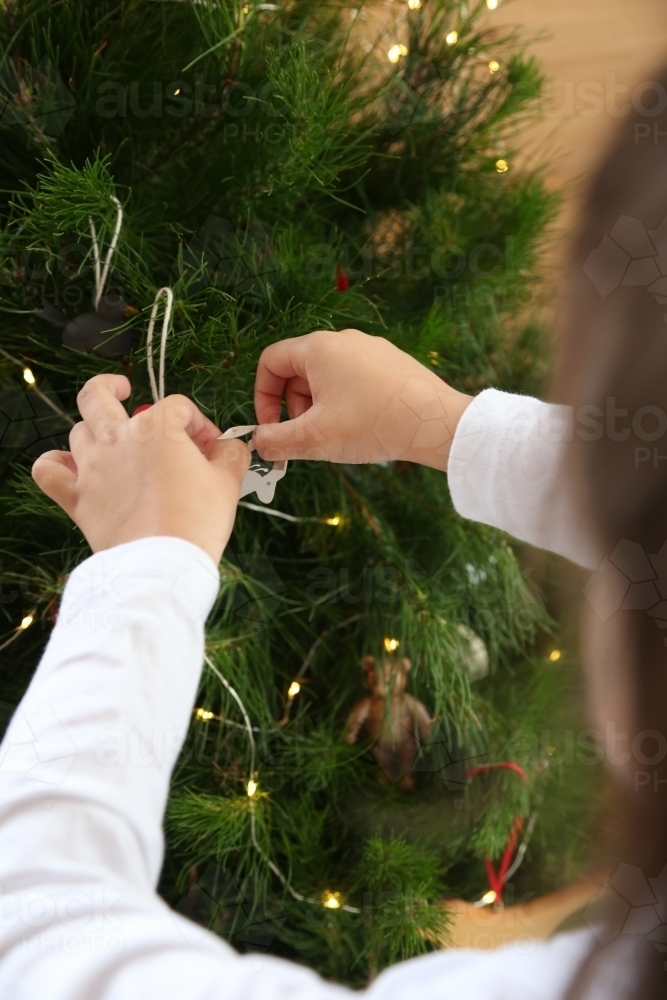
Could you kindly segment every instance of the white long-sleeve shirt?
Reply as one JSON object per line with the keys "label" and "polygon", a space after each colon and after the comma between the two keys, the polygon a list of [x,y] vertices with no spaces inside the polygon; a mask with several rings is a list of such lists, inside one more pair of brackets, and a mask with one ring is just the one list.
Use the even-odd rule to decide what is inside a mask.
{"label": "white long-sleeve shirt", "polygon": [[[202,666],[205,622],[218,590],[218,570],[204,552],[182,539],[146,538],[93,555],[74,570],[65,587],[58,620],[38,668],[0,746],[0,999],[15,1000],[321,1000],[353,996],[347,989],[325,982],[305,967],[268,956],[238,954],[221,939],[171,911],[155,892],[163,854],[162,822],[172,770],[186,734]],[[558,471],[568,431],[568,412],[533,400],[488,390],[471,403],[457,430],[449,466],[451,494],[460,514],[503,528],[522,538],[593,565],[574,529],[566,486]],[[370,1000],[560,1000],[593,940],[590,930],[557,936],[545,944],[510,946],[494,952],[442,951],[400,964],[382,973],[366,992]],[[544,517],[549,505],[559,516]]]}

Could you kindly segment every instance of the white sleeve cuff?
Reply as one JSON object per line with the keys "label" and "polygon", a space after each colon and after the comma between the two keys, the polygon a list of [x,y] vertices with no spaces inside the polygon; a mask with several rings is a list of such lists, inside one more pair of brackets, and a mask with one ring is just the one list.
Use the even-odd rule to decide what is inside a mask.
{"label": "white sleeve cuff", "polygon": [[582,523],[564,468],[567,444],[572,439],[573,429],[572,411],[570,407],[546,403],[534,398],[487,389],[476,397],[463,414],[453,441],[448,466],[448,479],[454,507],[461,516],[502,529],[517,538],[559,554],[587,568],[597,568],[600,559]]}
{"label": "white sleeve cuff", "polygon": [[[190,621],[205,621],[212,607],[219,588],[219,570],[206,552],[189,541],[174,536],[158,536],[142,538],[96,553],[77,566],[71,574],[64,590],[58,620],[58,627],[93,628],[105,624],[100,618],[100,613],[113,617],[114,611],[127,604],[134,592],[143,593],[147,587],[158,585],[163,595],[165,590]],[[86,620],[80,617],[85,613]],[[114,627],[106,622],[107,627]]]}

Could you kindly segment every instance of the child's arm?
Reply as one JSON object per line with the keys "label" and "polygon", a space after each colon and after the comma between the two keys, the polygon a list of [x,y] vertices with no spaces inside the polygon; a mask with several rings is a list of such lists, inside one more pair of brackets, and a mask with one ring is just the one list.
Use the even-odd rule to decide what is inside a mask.
{"label": "child's arm", "polygon": [[[58,620],[40,666],[0,748],[0,997],[17,1000],[353,1000],[357,994],[324,981],[303,966],[265,955],[239,955],[219,938],[168,909],[155,892],[163,851],[161,826],[171,772],[186,734],[201,669],[205,619],[217,592],[217,567],[201,549],[177,537],[148,537],[97,553],[73,571],[65,590]],[[485,953],[445,951],[393,967],[379,976],[363,996],[370,1000],[438,1000],[448,996],[482,1000],[501,995],[520,1000],[559,1000],[592,941],[583,933],[549,943]],[[316,934],[330,915],[323,907],[304,902],[304,920],[312,920]],[[365,920],[374,899],[367,897]]]}
{"label": "child's arm", "polygon": [[[53,453],[36,463],[35,478],[80,524],[97,553],[74,570],[65,588],[57,622],[40,665],[0,747],[0,997],[15,1000],[342,1000],[353,994],[323,981],[304,967],[266,956],[239,956],[223,941],[172,912],[154,892],[162,860],[162,820],[171,772],[186,733],[201,670],[205,620],[218,590],[217,561],[228,536],[248,456],[238,443],[213,444],[218,431],[185,400],[167,400],[129,422],[117,400],[128,391],[126,380],[107,377],[94,381],[79,403],[85,420],[72,436],[73,458]],[[440,953],[387,970],[373,983],[367,995],[374,1000],[459,996],[486,1000],[501,982],[516,1000],[545,1000],[557,1000],[590,943],[581,935],[518,954],[511,949],[486,955]],[[304,902],[304,919],[329,920],[325,910]]]}
{"label": "child's arm", "polygon": [[[447,386],[438,376],[385,340],[352,330],[337,332],[318,332],[272,345],[263,352],[257,373],[255,403],[260,426],[255,433],[255,443],[264,458],[308,458],[350,463],[403,459],[447,471],[453,503],[462,516],[498,527],[523,540],[558,553],[588,568],[597,568],[601,559],[582,523],[564,466],[566,446],[573,433],[571,409],[530,398],[487,389],[474,399]],[[292,419],[279,423],[283,398]]]}

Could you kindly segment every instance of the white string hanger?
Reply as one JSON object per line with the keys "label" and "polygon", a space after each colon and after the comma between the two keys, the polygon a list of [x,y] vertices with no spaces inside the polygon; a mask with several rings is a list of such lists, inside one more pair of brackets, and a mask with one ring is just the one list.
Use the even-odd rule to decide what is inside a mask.
{"label": "white string hanger", "polygon": [[[165,285],[156,293],[148,325],[146,344],[148,373],[154,405],[165,398],[165,367],[166,349],[174,303],[174,295],[171,287]],[[240,494],[241,498],[254,491],[265,505],[273,500],[276,483],[285,475],[287,468],[287,460],[266,463],[258,459],[252,463],[243,481]],[[162,322],[158,367],[158,378],[156,381],[154,365],[153,339],[160,301],[164,297],[166,301]],[[242,506],[296,523],[303,521],[320,521],[315,517],[299,517],[240,501]],[[256,430],[256,425],[244,425],[230,428],[220,435],[220,439],[232,439],[250,435]]]}
{"label": "white string hanger", "polygon": [[95,291],[94,306],[97,311],[108,277],[112,258],[117,246],[123,220],[123,209],[118,199],[113,195],[111,199],[117,208],[117,215],[115,229],[108,249],[103,268],[101,264],[100,250],[94,223],[92,216],[88,217],[93,249],[95,278]]}
{"label": "white string hanger", "polygon": [[[166,286],[158,290],[153,305],[148,327],[146,344],[148,372],[154,404],[164,399],[165,389],[165,362],[166,346],[173,307],[173,291],[170,287]],[[166,302],[162,323],[160,345],[158,382],[156,382],[153,361],[153,352],[152,343],[156,319],[160,301],[164,295]]]}

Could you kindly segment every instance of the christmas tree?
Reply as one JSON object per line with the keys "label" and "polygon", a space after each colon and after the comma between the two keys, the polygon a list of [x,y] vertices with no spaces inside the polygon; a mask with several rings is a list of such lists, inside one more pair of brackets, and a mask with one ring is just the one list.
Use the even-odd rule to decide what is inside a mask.
{"label": "christmas tree", "polygon": [[[189,395],[221,428],[254,423],[253,382],[258,357],[266,344],[312,330],[354,327],[387,337],[464,391],[538,389],[549,359],[531,309],[546,231],[558,208],[539,170],[518,169],[516,131],[541,94],[543,77],[514,34],[496,29],[492,3],[433,0],[386,3],[208,0],[188,2],[3,0],[0,6],[0,107],[2,218],[0,370],[0,463],[3,507],[0,698],[6,718],[21,698],[52,626],[67,573],[89,552],[79,531],[34,487],[28,470],[37,453],[66,446],[81,384],[99,371],[125,372],[133,383],[130,411],[152,400],[147,363],[147,323],[160,288],[174,292],[165,353],[165,391]],[[160,889],[167,902],[245,949],[261,948],[305,961],[326,975],[358,986],[387,964],[437,946],[447,928],[446,894],[477,900],[488,888],[485,862],[505,864],[494,896],[543,891],[575,873],[582,857],[595,770],[563,746],[565,728],[577,725],[575,673],[554,647],[554,625],[522,568],[520,547],[493,529],[460,521],[449,501],[444,475],[404,463],[354,467],[307,462],[291,464],[267,507],[253,493],[244,499],[221,568],[221,591],[207,627],[206,663],[191,728],[175,772],[166,822],[167,852]],[[384,708],[380,731],[363,726],[367,682]],[[401,738],[387,737],[392,712],[406,711]],[[131,755],[133,747],[103,744],[104,752]],[[165,314],[165,292],[155,308],[158,331]]]}

